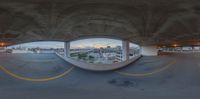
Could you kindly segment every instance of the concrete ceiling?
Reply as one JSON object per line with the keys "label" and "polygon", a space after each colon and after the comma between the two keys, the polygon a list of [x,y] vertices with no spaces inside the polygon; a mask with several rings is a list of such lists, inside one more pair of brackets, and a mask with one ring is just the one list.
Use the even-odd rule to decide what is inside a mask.
{"label": "concrete ceiling", "polygon": [[191,44],[195,42],[200,42],[200,0],[53,0],[15,0],[15,2],[7,0],[0,0],[0,41],[12,42],[9,44],[15,44],[25,42],[35,41],[42,40],[51,40],[68,41],[76,39],[80,37],[95,36],[107,36],[119,38],[132,41],[141,45],[162,44],[169,44],[176,43],[187,44]]}

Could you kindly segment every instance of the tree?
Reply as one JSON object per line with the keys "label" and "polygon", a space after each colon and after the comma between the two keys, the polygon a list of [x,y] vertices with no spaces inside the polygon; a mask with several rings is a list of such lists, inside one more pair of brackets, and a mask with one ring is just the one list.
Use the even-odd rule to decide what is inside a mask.
{"label": "tree", "polygon": [[89,58],[88,56],[89,60],[94,60],[94,56],[89,56]]}

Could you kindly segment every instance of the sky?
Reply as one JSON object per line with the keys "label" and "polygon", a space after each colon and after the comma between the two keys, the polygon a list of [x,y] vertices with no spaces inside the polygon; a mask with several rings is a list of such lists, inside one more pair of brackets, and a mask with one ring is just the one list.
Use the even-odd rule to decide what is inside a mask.
{"label": "sky", "polygon": [[123,41],[114,39],[102,38],[91,38],[89,39],[85,39],[73,41],[70,43],[70,47],[73,48],[78,48],[91,47],[98,48],[103,47],[104,48],[108,46],[114,47],[118,46],[122,46],[122,42]]}
{"label": "sky", "polygon": [[33,48],[37,47],[44,48],[64,48],[64,42],[50,41],[39,41],[37,42],[33,42],[20,44],[12,46],[10,46],[10,48],[22,46],[21,47]]}
{"label": "sky", "polygon": [[[77,48],[84,48],[88,47],[89,49],[89,47],[98,48],[102,47],[104,48],[108,46],[114,47],[118,46],[122,46],[122,42],[123,41],[114,39],[102,38],[92,38],[88,39],[85,39],[72,41],[70,44],[70,46],[72,49]],[[22,46],[21,47],[33,48],[37,47],[44,48],[64,48],[64,42],[50,41],[40,41],[38,42],[34,42],[19,44],[14,46],[10,46],[10,48]]]}

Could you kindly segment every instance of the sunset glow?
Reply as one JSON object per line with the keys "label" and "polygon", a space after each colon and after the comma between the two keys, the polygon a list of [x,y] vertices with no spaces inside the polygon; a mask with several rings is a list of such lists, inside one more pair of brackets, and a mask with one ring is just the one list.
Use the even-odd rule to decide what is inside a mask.
{"label": "sunset glow", "polygon": [[122,45],[122,41],[114,39],[102,38],[92,38],[88,39],[85,39],[73,41],[69,44],[72,45],[69,47],[73,49],[80,48],[106,48],[108,46],[113,47],[120,46]]}

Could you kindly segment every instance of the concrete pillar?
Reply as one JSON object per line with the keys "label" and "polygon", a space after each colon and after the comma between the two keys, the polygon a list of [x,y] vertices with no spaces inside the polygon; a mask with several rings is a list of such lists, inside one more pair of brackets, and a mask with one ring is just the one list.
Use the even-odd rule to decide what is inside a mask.
{"label": "concrete pillar", "polygon": [[70,57],[70,42],[65,42],[64,45],[64,56],[66,57]]}
{"label": "concrete pillar", "polygon": [[130,59],[129,58],[129,41],[123,41],[122,44],[122,57],[123,61]]}
{"label": "concrete pillar", "polygon": [[141,48],[141,52],[143,56],[157,56],[158,54],[158,50],[157,46],[142,46]]}

